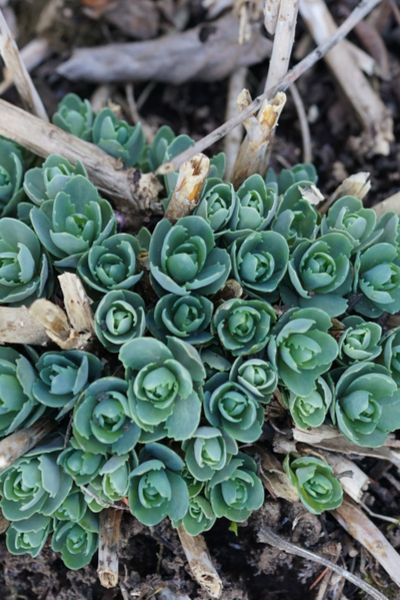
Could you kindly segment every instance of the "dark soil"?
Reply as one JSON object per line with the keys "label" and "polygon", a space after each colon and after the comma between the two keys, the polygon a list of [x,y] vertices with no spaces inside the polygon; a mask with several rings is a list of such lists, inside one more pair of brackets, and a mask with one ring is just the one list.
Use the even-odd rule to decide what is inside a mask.
{"label": "dark soil", "polygon": [[[257,533],[263,523],[295,542],[334,560],[341,544],[339,563],[380,589],[389,598],[400,598],[400,594],[371,556],[342,531],[331,516],[311,517],[299,507],[269,499],[263,509],[235,533],[229,530],[229,522],[221,521],[205,536],[213,559],[224,584],[223,600],[305,600],[317,597],[323,567],[286,554],[273,547],[258,542]],[[2,535],[0,541],[0,592],[4,600],[119,600],[159,598],[163,600],[206,598],[191,578],[175,531],[166,523],[151,529],[145,528],[124,512],[120,562],[120,586],[111,592],[100,587],[96,572],[96,558],[91,566],[76,572],[68,571],[57,556],[47,546],[37,559],[11,556],[7,553]],[[349,139],[360,134],[359,127],[327,67],[322,63],[304,75],[297,84],[307,112],[313,115],[311,127],[313,159],[320,175],[320,187],[324,194],[331,192],[347,175],[360,171],[370,171],[372,180],[372,189],[366,203],[374,204],[400,189],[400,61],[400,23],[392,16],[382,30],[382,36],[389,58],[391,73],[387,81],[372,80],[394,117],[396,141],[389,156],[364,157],[353,151]],[[54,73],[57,65],[67,58],[73,47],[127,39],[119,31],[102,21],[95,23],[81,12],[78,1],[13,0],[8,3],[15,12],[19,33],[19,46],[35,37],[39,11],[47,5],[56,6],[56,15],[44,33],[52,42],[54,52],[32,75],[50,114],[64,94],[71,90],[89,98],[96,88],[85,83],[73,84]],[[141,115],[149,125],[156,127],[164,123],[171,125],[178,132],[185,132],[198,139],[223,122],[227,95],[227,80],[212,84],[193,82],[177,87],[155,84],[141,110]],[[370,458],[361,463],[374,481],[366,500],[374,512],[396,517],[400,514],[400,480],[396,489],[386,476],[398,477],[394,468]],[[281,119],[271,164],[279,168],[302,160],[302,142],[297,113],[290,97]],[[261,90],[267,65],[261,64],[251,69],[248,84],[254,95]],[[337,600],[341,598],[358,599],[365,597],[353,585],[337,583],[336,594],[325,597]],[[397,526],[380,520],[374,520],[396,548],[400,550],[400,531]],[[176,0],[175,5],[190,5],[189,23],[194,24],[204,17],[200,0]],[[328,4],[339,22],[355,4],[356,0],[331,0]],[[126,108],[124,86],[114,86],[111,99]],[[12,89],[4,97],[18,104],[16,92]],[[138,98],[146,85],[135,86],[135,94]],[[298,41],[303,40],[305,32],[299,24]],[[362,46],[355,33],[350,39]]]}

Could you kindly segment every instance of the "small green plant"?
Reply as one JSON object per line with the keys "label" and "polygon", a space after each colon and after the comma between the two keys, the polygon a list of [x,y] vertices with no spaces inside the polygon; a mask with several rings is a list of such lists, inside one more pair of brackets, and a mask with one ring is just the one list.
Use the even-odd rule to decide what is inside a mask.
{"label": "small green plant", "polygon": [[[9,552],[37,556],[48,539],[69,569],[79,569],[90,562],[98,547],[99,514],[105,507],[123,507],[144,524],[152,527],[166,518],[193,536],[210,529],[219,518],[229,519],[233,531],[264,503],[264,490],[258,467],[259,445],[271,443],[270,415],[279,414],[286,428],[310,429],[329,424],[356,446],[381,447],[389,434],[400,427],[400,330],[387,325],[387,316],[400,311],[399,217],[390,213],[379,219],[354,196],[338,198],[323,217],[305,191],[318,182],[314,166],[307,164],[248,177],[238,189],[224,179],[224,155],[212,157],[210,170],[193,214],[172,222],[165,218],[138,232],[121,223],[115,210],[89,180],[84,166],[54,154],[28,171],[20,149],[10,141],[0,139],[0,304],[8,306],[29,305],[39,297],[60,301],[57,273],[66,271],[78,273],[93,304],[95,337],[88,351],[0,347],[0,438],[32,425],[43,415],[55,419],[58,431],[0,473],[0,509],[10,524],[6,536]],[[57,126],[99,146],[126,166],[152,171],[194,144],[187,135],[175,136],[170,127],[161,127],[150,144],[146,144],[140,125],[130,126],[107,108],[96,115],[89,102],[70,94],[63,99],[53,120]],[[281,457],[288,479],[306,508],[316,515],[339,507],[344,492],[330,465],[313,453]],[[160,177],[166,207],[177,180],[177,172]],[[238,293],[228,295],[229,280],[233,280]]]}

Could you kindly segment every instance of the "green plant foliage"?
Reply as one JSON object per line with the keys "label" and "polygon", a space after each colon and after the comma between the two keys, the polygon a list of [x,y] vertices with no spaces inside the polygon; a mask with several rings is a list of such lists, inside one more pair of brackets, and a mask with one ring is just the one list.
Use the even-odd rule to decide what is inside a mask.
{"label": "green plant foliage", "polygon": [[343,498],[343,491],[340,482],[334,475],[332,467],[325,461],[319,458],[312,456],[304,456],[292,459],[291,455],[287,455],[284,462],[284,468],[292,484],[295,488],[301,501],[310,512],[318,515],[327,510],[332,510],[341,505]]}
{"label": "green plant foliage", "polygon": [[23,198],[23,185],[24,163],[21,151],[17,145],[10,141],[0,137],[0,216],[4,216],[13,215],[18,204]]}
{"label": "green plant foliage", "polygon": [[66,159],[58,155],[52,154],[43,163],[40,167],[35,167],[29,170],[25,174],[23,184],[24,190],[31,202],[39,206],[45,201],[50,200],[54,200],[59,192],[63,190],[68,181],[75,175],[80,175],[87,177],[86,169],[79,160],[74,166]]}
{"label": "green plant foliage", "polygon": [[105,455],[110,454],[123,455],[132,449],[136,444],[139,438],[140,430],[131,417],[127,396],[128,386],[127,382],[116,377],[104,377],[94,382],[84,390],[74,407],[72,432],[77,445],[86,452]]}
{"label": "green plant foliage", "polygon": [[375,210],[364,207],[361,200],[352,196],[345,196],[338,199],[330,208],[327,214],[323,219],[321,225],[321,229],[322,233],[335,232],[340,232],[346,235],[350,241],[354,250],[359,250],[374,243],[380,236],[382,232],[376,229],[377,218]]}
{"label": "green plant foliage", "polygon": [[215,523],[216,519],[216,515],[214,513],[210,502],[206,497],[201,494],[189,498],[189,506],[186,514],[182,520],[183,526],[189,535],[196,536],[211,529]]}
{"label": "green plant foliage", "polygon": [[302,182],[294,184],[287,189],[283,195],[279,204],[274,221],[271,226],[272,229],[283,235],[287,241],[290,248],[294,248],[301,240],[314,240],[317,235],[319,223],[319,217],[316,210],[302,194],[301,187],[301,183],[304,183],[304,187],[308,186],[310,182]]}
{"label": "green plant foliage", "polygon": [[58,106],[57,112],[54,114],[52,119],[53,123],[62,129],[78,137],[87,141],[91,141],[94,113],[89,100],[81,100],[76,94],[70,93],[65,96]]}
{"label": "green plant foliage", "polygon": [[342,322],[345,328],[338,341],[339,347],[339,357],[343,363],[361,362],[366,360],[371,361],[380,355],[381,351],[380,341],[382,334],[382,328],[378,323],[366,321],[361,317],[357,316],[350,316],[345,318]]}
{"label": "green plant foliage", "polygon": [[221,234],[225,233],[234,215],[237,211],[238,198],[232,184],[213,178],[209,178],[205,185],[198,205],[194,213],[207,221],[215,234]]}
{"label": "green plant foliage", "polygon": [[187,486],[182,476],[182,470],[185,462],[171,449],[158,443],[146,444],[140,453],[138,466],[129,474],[131,478],[128,495],[129,505],[132,514],[142,523],[149,526],[157,525],[167,516],[174,521],[180,521],[187,512],[189,504],[189,495]]}
{"label": "green plant foliage", "polygon": [[263,349],[267,344],[270,338],[270,329],[276,318],[275,312],[270,304],[262,300],[251,300],[233,299],[225,302],[219,306],[214,315],[212,323],[212,330],[218,337],[223,347],[235,356],[247,355],[256,353]]}
{"label": "green plant foliage", "polygon": [[108,108],[104,108],[96,116],[93,124],[92,137],[95,144],[110,155],[115,157],[121,159],[126,167],[131,167],[139,163],[145,146],[145,140],[142,128],[139,122],[135,127],[130,125],[125,121],[121,120],[116,117],[112,110]]}
{"label": "green plant foliage", "polygon": [[80,257],[89,250],[95,242],[100,243],[115,231],[115,217],[113,209],[107,201],[100,197],[95,187],[83,175],[75,175],[69,179],[61,191],[57,193],[54,199],[43,202],[39,207],[35,207],[31,210],[30,215],[33,227],[40,241],[51,256],[55,266],[61,269],[70,268],[75,268]]}
{"label": "green plant foliage", "polygon": [[211,505],[216,517],[224,517],[236,522],[242,522],[246,520],[253,511],[261,507],[264,501],[264,491],[262,483],[257,474],[257,469],[255,461],[247,455],[239,452],[238,456],[233,458],[225,468],[215,474],[208,485]]}
{"label": "green plant foliage", "polygon": [[74,402],[82,391],[93,381],[97,380],[102,372],[103,366],[99,358],[90,353],[77,350],[50,352],[42,354],[36,365],[37,373],[32,388],[33,397],[40,403],[46,406],[60,409],[61,416],[72,409]]}
{"label": "green plant foliage", "polygon": [[223,374],[214,377],[206,384],[204,398],[204,409],[205,415],[210,424],[220,429],[224,433],[233,439],[243,443],[254,442],[260,438],[264,422],[264,410],[260,402],[260,399],[255,396],[247,389],[238,383],[231,381],[227,381],[227,377]]}
{"label": "green plant foliage", "polygon": [[232,366],[229,378],[238,383],[256,397],[264,402],[268,402],[278,385],[278,373],[275,367],[268,361],[256,358],[245,359],[242,357],[238,357]]}
{"label": "green plant foliage", "polygon": [[386,334],[383,340],[383,360],[384,364],[390,372],[397,385],[400,386],[400,328],[396,328]]}
{"label": "green plant foliage", "polygon": [[137,464],[137,456],[131,453],[120,456],[113,456],[106,461],[98,472],[97,477],[90,482],[87,486],[88,495],[86,501],[93,512],[98,512],[112,503],[115,503],[127,496],[131,471]]}
{"label": "green plant foliage", "polygon": [[98,546],[98,522],[94,514],[90,514],[91,518],[87,517],[79,523],[59,521],[55,526],[51,544],[52,548],[55,552],[59,552],[64,563],[70,570],[77,570],[89,564]]}
{"label": "green plant foliage", "polygon": [[162,425],[160,437],[165,435],[176,440],[185,440],[192,436],[200,423],[201,401],[196,390],[205,378],[205,371],[199,355],[193,347],[177,338],[168,338],[167,345],[153,338],[137,338],[122,346],[119,357],[125,367],[129,386],[129,404],[132,417],[143,430],[152,433]]}
{"label": "green plant foliage", "polygon": [[314,165],[307,163],[300,163],[288,169],[282,169],[278,175],[274,171],[273,169],[269,169],[265,179],[267,183],[277,183],[279,194],[284,194],[289,187],[296,183],[300,183],[304,185],[316,184],[318,180],[318,176]]}
{"label": "green plant foliage", "polygon": [[91,453],[80,449],[76,441],[72,438],[69,445],[60,454],[57,460],[58,464],[62,466],[63,470],[71,477],[78,486],[85,485],[94,479],[98,474],[105,460],[104,455],[97,453]]}
{"label": "green plant foliage", "polygon": [[363,297],[355,304],[355,311],[368,317],[377,318],[384,312],[392,314],[398,312],[400,300],[400,261],[396,246],[386,243],[378,243],[367,249],[359,255],[355,266],[357,275],[355,282],[355,291],[360,292]]}
{"label": "green plant foliage", "polygon": [[331,322],[327,314],[319,309],[290,309],[279,319],[273,331],[274,335],[268,347],[269,360],[277,367],[280,379],[289,390],[301,396],[306,396],[312,392],[318,377],[329,370],[338,353],[338,346],[336,341],[328,332]]}
{"label": "green plant foliage", "polygon": [[350,258],[352,247],[350,242],[344,234],[338,233],[329,233],[313,241],[305,241],[298,244],[293,253],[288,266],[288,278],[290,282],[290,288],[283,284],[281,292],[282,299],[290,306],[309,307],[321,308],[331,316],[337,316],[344,313],[347,307],[347,300],[343,297],[350,293],[352,281],[352,272]]}
{"label": "green plant foliage", "polygon": [[183,442],[182,447],[185,452],[185,460],[188,470],[195,480],[204,481],[211,479],[215,472],[221,470],[227,463],[232,455],[237,454],[237,445],[227,436],[217,428],[202,426],[197,429],[190,440]]}
{"label": "green plant foliage", "polygon": [[94,327],[97,338],[106,349],[111,352],[117,353],[123,344],[137,337],[141,337],[146,329],[145,306],[144,302],[141,296],[133,292],[125,290],[115,290],[106,293],[98,305],[94,317]]}
{"label": "green plant foliage", "polygon": [[29,426],[36,422],[43,413],[45,409],[42,405],[35,401],[32,393],[32,389],[36,375],[35,370],[27,358],[15,350],[9,347],[0,347],[0,438],[12,433],[18,429]]}
{"label": "green plant foliage", "polygon": [[168,292],[180,295],[184,295],[192,292],[204,295],[214,294],[223,286],[229,274],[231,266],[229,255],[225,249],[215,247],[214,235],[210,225],[199,216],[189,216],[179,219],[174,226],[166,219],[161,220],[157,225],[152,235],[149,249],[150,269],[155,289],[162,294]]}
{"label": "green plant foliage", "polygon": [[147,324],[150,331],[154,337],[159,338],[164,341],[168,335],[178,337],[194,345],[199,345],[207,343],[212,339],[212,335],[210,331],[210,326],[213,310],[213,304],[209,299],[203,296],[193,295],[180,296],[173,294],[167,294],[159,299],[153,310],[150,311],[147,316]]}
{"label": "green plant foliage", "polygon": [[271,231],[249,234],[240,242],[236,241],[232,244],[231,251],[232,266],[235,279],[240,283],[244,290],[253,296],[270,297],[276,296],[278,285],[286,273],[289,257],[289,249],[286,241],[281,234]]}
{"label": "green plant foliage", "polygon": [[92,246],[89,251],[80,258],[77,268],[79,275],[88,286],[99,292],[105,292],[120,289],[130,289],[139,281],[142,276],[142,272],[138,272],[138,264],[137,257],[139,253],[139,245],[134,236],[123,233],[118,233]]}
{"label": "green plant foliage", "polygon": [[50,517],[38,514],[36,514],[27,519],[13,522],[8,528],[6,534],[6,542],[7,548],[13,555],[28,554],[34,558],[39,555],[45,544],[48,536],[51,530],[52,522]]}
{"label": "green plant foliage", "polygon": [[336,393],[331,413],[333,421],[341,432],[351,441],[357,445],[371,447],[378,447],[384,444],[389,433],[400,427],[400,390],[386,367],[369,362],[360,362],[352,365],[341,374],[336,383]]}
{"label": "green plant foliage", "polygon": [[302,429],[317,428],[323,424],[332,402],[333,397],[331,388],[323,378],[319,377],[316,381],[314,390],[305,396],[300,396],[290,391],[287,401],[288,407],[293,420],[296,426]]}
{"label": "green plant foliage", "polygon": [[0,219],[0,304],[28,304],[36,298],[46,296],[50,271],[48,261],[36,235],[28,226],[16,219],[4,217]]}

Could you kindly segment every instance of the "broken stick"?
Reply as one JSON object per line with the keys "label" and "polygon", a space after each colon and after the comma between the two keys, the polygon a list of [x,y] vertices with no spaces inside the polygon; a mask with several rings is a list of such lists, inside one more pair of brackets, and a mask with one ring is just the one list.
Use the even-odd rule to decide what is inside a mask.
{"label": "broken stick", "polygon": [[99,537],[98,566],[97,570],[101,585],[106,588],[112,588],[117,587],[119,575],[118,571],[119,561],[118,554],[120,535],[120,528],[122,515],[122,511],[111,508],[106,508],[100,514],[100,530]]}
{"label": "broken stick", "polygon": [[180,168],[177,182],[165,213],[165,218],[175,221],[182,217],[191,213],[195,208],[198,202],[206,179],[208,174],[210,162],[209,158],[203,154],[200,154],[195,156],[187,162],[183,164]]}
{"label": "broken stick", "polygon": [[52,430],[56,427],[56,422],[48,418],[43,418],[30,427],[26,428],[14,433],[0,441],[0,472],[12,465],[15,461],[31,449]]}

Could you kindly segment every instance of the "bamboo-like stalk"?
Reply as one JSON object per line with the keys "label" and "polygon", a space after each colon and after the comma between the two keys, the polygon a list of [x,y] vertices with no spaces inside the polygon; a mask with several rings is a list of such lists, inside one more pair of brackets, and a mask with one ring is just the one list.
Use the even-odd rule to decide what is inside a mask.
{"label": "bamboo-like stalk", "polygon": [[93,144],[80,139],[62,130],[54,125],[50,124],[3,100],[0,100],[0,134],[16,142],[41,157],[46,157],[50,154],[59,154],[73,163],[80,161],[85,165],[90,179],[100,190],[115,201],[119,209],[123,212],[127,212],[130,216],[147,212],[162,213],[161,207],[157,199],[161,186],[156,176],[150,172],[145,174],[133,168],[124,169],[121,161],[110,156]]}
{"label": "bamboo-like stalk", "polygon": [[210,162],[209,158],[203,154],[198,154],[188,161],[181,165],[176,186],[174,190],[165,213],[165,217],[173,221],[189,214],[194,210],[198,202],[206,179],[208,174]]}
{"label": "bamboo-like stalk", "polygon": [[56,422],[48,418],[43,418],[30,427],[14,433],[0,441],[0,472],[12,465],[15,461],[31,449],[47,434],[54,429]]}
{"label": "bamboo-like stalk", "polygon": [[223,588],[221,579],[212,562],[204,537],[200,535],[196,536],[190,536],[182,526],[178,526],[177,530],[180,540],[188,562],[191,571],[196,582],[208,593],[211,598],[221,598]]}
{"label": "bamboo-like stalk", "polygon": [[117,587],[119,575],[118,570],[119,562],[118,553],[120,537],[120,530],[122,515],[122,511],[111,508],[106,508],[100,514],[100,532],[99,537],[98,566],[97,570],[101,585],[106,588],[112,588]]}

